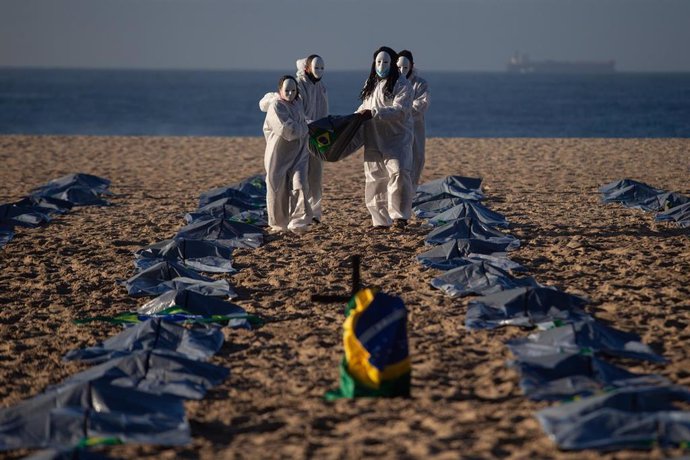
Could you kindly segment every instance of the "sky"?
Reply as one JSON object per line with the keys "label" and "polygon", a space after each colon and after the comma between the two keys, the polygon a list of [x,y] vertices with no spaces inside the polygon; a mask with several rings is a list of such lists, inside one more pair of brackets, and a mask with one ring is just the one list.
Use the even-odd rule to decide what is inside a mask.
{"label": "sky", "polygon": [[381,45],[412,50],[418,68],[433,71],[501,71],[515,52],[527,53],[531,59],[584,60],[614,60],[619,71],[690,71],[690,0],[0,0],[0,67],[120,68],[165,69],[292,70],[296,59],[314,53],[323,55],[328,70],[360,70],[369,68],[373,51]]}

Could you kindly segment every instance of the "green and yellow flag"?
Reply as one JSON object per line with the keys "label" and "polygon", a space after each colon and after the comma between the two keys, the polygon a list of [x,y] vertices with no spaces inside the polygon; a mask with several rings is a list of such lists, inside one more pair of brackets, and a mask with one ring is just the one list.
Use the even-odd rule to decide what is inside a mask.
{"label": "green and yellow flag", "polygon": [[340,365],[340,389],[327,392],[326,399],[331,400],[342,398],[367,397],[410,397],[411,368],[406,330],[407,314],[403,301],[399,298],[387,295],[370,288],[365,288],[356,293],[349,303],[344,324],[343,342],[345,355]]}
{"label": "green and yellow flag", "polygon": [[330,115],[321,119],[314,121],[309,124],[309,135],[308,150],[314,156],[322,160],[332,162],[340,161],[353,153],[363,145],[363,140],[361,129],[364,119],[363,115],[357,113],[342,116]]}

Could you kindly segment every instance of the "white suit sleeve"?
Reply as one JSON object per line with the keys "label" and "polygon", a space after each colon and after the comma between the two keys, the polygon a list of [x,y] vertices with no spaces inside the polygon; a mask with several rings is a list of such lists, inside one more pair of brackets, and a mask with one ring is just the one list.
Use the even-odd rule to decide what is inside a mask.
{"label": "white suit sleeve", "polygon": [[295,121],[290,115],[289,111],[279,103],[272,103],[269,108],[267,118],[270,128],[279,136],[288,141],[294,141],[306,136],[308,132],[308,128],[304,118]]}
{"label": "white suit sleeve", "polygon": [[416,92],[415,97],[413,104],[413,113],[418,114],[423,114],[427,111],[430,104],[430,99],[428,89],[428,85],[426,81],[420,83],[419,87]]}
{"label": "white suit sleeve", "polygon": [[411,84],[407,83],[399,86],[392,103],[390,106],[376,108],[372,108],[372,113],[373,117],[381,120],[394,121],[404,120],[410,113],[412,108],[412,104],[414,96]]}
{"label": "white suit sleeve", "polygon": [[273,101],[274,101],[279,97],[278,93],[274,92],[268,92],[270,93],[266,93],[259,103],[260,110],[263,112],[268,112],[270,106]]}
{"label": "white suit sleeve", "polygon": [[329,113],[330,115],[330,109],[328,96],[328,92],[324,84],[323,92],[325,100],[325,106],[327,116]]}
{"label": "white suit sleeve", "polygon": [[308,58],[301,58],[296,61],[296,76],[299,78],[304,78],[306,74],[306,73],[305,69]]}
{"label": "white suit sleeve", "polygon": [[[310,112],[310,105],[314,102],[309,100],[309,94],[307,90],[303,81],[298,80],[298,87],[300,96],[299,97],[299,102],[302,106],[305,116]],[[313,120],[307,118],[307,123],[311,123]]]}

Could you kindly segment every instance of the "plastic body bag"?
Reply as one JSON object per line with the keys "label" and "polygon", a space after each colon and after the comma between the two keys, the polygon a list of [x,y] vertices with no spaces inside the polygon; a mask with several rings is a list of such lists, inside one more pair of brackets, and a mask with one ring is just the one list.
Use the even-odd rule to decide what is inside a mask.
{"label": "plastic body bag", "polygon": [[512,250],[519,247],[520,241],[512,235],[507,235],[496,229],[470,217],[456,220],[442,226],[436,228],[429,233],[425,239],[426,244],[435,245],[446,243],[451,240],[462,239],[483,239],[498,244],[507,244],[507,249]]}
{"label": "plastic body bag", "polygon": [[192,270],[213,273],[231,273],[236,272],[232,265],[232,258],[233,248],[220,245],[208,240],[192,240],[184,238],[175,238],[150,245],[135,252],[136,259],[135,264],[137,268],[146,269],[162,261],[172,261]]}
{"label": "plastic body bag", "polygon": [[81,360],[92,364],[127,355],[137,350],[166,350],[180,353],[192,359],[205,360],[214,355],[221,347],[224,341],[223,331],[216,327],[198,325],[190,328],[158,318],[134,325],[125,329],[117,335],[95,346],[71,351],[65,355],[64,361]]}
{"label": "plastic body bag", "polygon": [[479,260],[450,270],[435,278],[431,282],[432,286],[442,291],[451,297],[459,297],[474,294],[484,295],[515,288],[522,286],[535,286],[539,284],[531,277],[516,279],[508,272],[491,264],[489,260]]}
{"label": "plastic body bag", "polygon": [[685,446],[690,440],[690,412],[680,410],[673,405],[677,402],[686,403],[690,402],[690,393],[687,389],[676,386],[653,386],[638,388],[624,388],[599,396],[594,396],[567,404],[543,409],[537,413],[537,417],[546,433],[556,442],[561,449],[601,449],[605,450],[629,448],[638,449],[644,448],[649,449],[656,446],[666,447]]}
{"label": "plastic body bag", "polygon": [[467,329],[490,329],[508,325],[526,327],[534,327],[540,323],[551,322],[562,324],[580,321],[591,317],[582,309],[588,302],[583,298],[569,294],[554,288],[538,286],[518,287],[475,299],[469,303],[465,321]]}
{"label": "plastic body bag", "polygon": [[181,398],[155,395],[134,389],[113,386],[106,382],[79,382],[58,387],[9,408],[0,411],[0,450],[23,448],[68,447],[90,439],[110,439],[114,441],[162,445],[182,445],[191,442],[190,431]]}
{"label": "plastic body bag", "polygon": [[351,115],[341,116],[330,116],[314,121],[309,124],[309,141],[308,148],[311,155],[324,161],[333,162],[339,161],[353,154],[363,146],[364,142],[363,138],[362,125],[364,118],[361,114],[357,113]]}

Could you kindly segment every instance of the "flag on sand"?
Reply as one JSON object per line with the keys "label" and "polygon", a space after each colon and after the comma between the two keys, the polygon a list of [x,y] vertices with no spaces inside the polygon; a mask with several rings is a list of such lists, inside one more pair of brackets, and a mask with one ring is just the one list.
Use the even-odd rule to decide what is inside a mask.
{"label": "flag on sand", "polygon": [[367,287],[357,292],[347,305],[343,339],[345,355],[340,365],[340,388],[326,393],[326,399],[331,400],[342,398],[367,397],[410,397],[411,367],[408,348],[406,324],[407,320],[407,312],[403,302],[400,298],[387,295]]}

